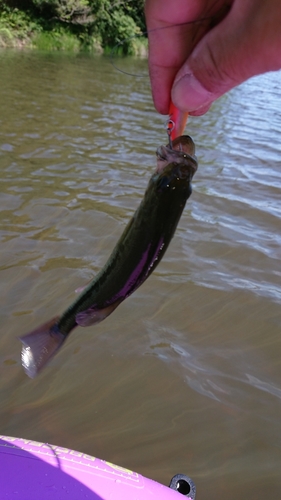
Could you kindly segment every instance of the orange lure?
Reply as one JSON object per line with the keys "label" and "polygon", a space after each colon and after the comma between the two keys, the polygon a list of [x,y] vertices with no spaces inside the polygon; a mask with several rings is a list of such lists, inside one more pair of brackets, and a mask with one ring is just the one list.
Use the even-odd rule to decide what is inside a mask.
{"label": "orange lure", "polygon": [[183,135],[186,124],[188,118],[188,114],[187,112],[183,112],[176,108],[172,102],[171,100],[171,102],[169,112],[169,119],[173,122],[171,125],[170,130],[170,134],[171,140],[173,140],[182,135]]}

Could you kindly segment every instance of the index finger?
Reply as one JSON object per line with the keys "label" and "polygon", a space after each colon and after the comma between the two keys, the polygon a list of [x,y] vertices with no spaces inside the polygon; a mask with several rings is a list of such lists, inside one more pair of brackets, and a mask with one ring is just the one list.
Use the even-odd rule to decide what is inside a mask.
{"label": "index finger", "polygon": [[168,114],[171,97],[171,89],[176,75],[197,44],[210,28],[216,24],[225,14],[233,0],[146,0],[145,9],[146,21],[148,30],[149,48],[148,60],[152,91],[155,108],[162,114]]}
{"label": "index finger", "polygon": [[171,90],[174,79],[178,71],[188,57],[198,40],[202,37],[206,30],[200,23],[193,25],[193,21],[200,16],[200,4],[206,4],[206,0],[192,0],[189,2],[182,0],[165,1],[161,0],[146,0],[145,10],[149,42],[149,55],[148,59],[153,98],[156,109],[163,114],[168,114],[171,96]]}

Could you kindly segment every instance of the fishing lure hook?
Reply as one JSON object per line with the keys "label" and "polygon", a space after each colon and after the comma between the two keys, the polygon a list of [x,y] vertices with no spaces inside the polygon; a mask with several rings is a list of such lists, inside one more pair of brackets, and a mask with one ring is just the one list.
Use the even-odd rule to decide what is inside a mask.
{"label": "fishing lure hook", "polygon": [[170,117],[165,123],[166,131],[168,136],[169,144],[170,149],[173,149],[172,140],[172,139],[171,135],[175,127],[175,123]]}

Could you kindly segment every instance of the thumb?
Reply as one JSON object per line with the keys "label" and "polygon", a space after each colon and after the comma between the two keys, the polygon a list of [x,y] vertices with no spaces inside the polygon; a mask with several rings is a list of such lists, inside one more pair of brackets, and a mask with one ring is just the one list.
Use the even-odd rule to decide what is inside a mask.
{"label": "thumb", "polygon": [[[253,76],[271,70],[281,68],[280,44],[281,40],[280,29],[276,30],[274,16],[276,20],[276,11],[271,13],[270,23],[264,19],[269,15],[263,8],[264,2],[258,2],[259,9],[248,8],[254,2],[236,0],[233,5],[231,10],[223,21],[205,35],[197,45],[187,60],[176,75],[172,89],[172,100],[178,109],[198,115],[205,113],[209,108],[212,102],[232,88]],[[258,3],[254,3],[256,8]]]}

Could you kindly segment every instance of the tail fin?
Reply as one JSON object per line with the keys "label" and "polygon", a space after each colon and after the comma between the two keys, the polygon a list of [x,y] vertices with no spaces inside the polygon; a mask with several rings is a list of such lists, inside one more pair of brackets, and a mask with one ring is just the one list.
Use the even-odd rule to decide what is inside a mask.
{"label": "tail fin", "polygon": [[28,334],[18,338],[23,344],[21,355],[21,361],[25,372],[29,377],[33,378],[37,375],[53,356],[60,347],[66,338],[59,330],[57,326],[58,316],[47,323],[34,330]]}

